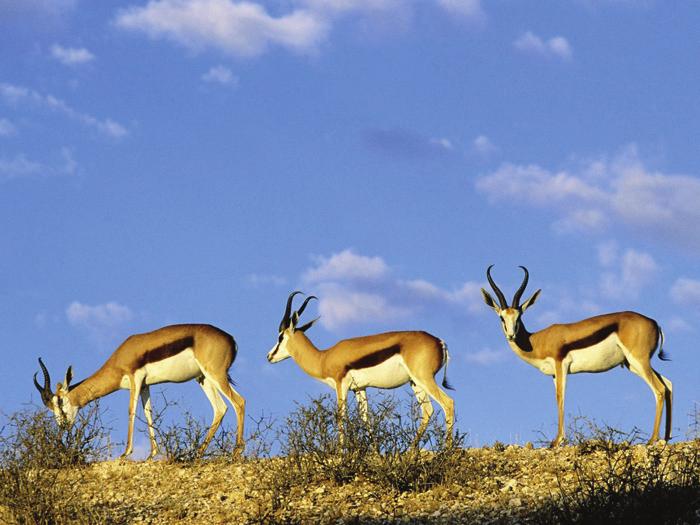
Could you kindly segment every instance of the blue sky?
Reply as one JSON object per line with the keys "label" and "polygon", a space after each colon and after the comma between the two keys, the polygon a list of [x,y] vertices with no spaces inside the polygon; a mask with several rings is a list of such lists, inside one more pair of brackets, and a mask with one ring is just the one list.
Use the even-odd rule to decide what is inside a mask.
{"label": "blue sky", "polygon": [[[552,382],[509,351],[497,320],[478,294],[489,263],[507,296],[519,285],[521,263],[531,270],[531,289],[544,292],[525,318],[529,330],[611,311],[634,309],[660,321],[673,362],[653,364],[675,383],[675,435],[684,436],[693,404],[699,401],[697,340],[700,315],[700,184],[698,80],[700,76],[699,10],[696,2],[601,0],[510,2],[467,0],[288,0],[239,2],[232,0],[80,1],[0,0],[0,327],[5,343],[2,385],[3,411],[11,411],[38,397],[30,380],[42,355],[57,381],[70,363],[78,380],[95,370],[127,335],[176,322],[209,322],[235,335],[241,352],[231,372],[253,415],[285,416],[297,401],[330,390],[304,375],[291,360],[274,366],[266,362],[289,291],[297,288],[321,297],[310,313],[323,316],[308,335],[322,348],[344,337],[398,329],[424,329],[448,341],[459,429],[470,433],[472,443],[536,440],[539,431],[554,436],[556,414]],[[588,415],[621,428],[651,430],[654,402],[647,385],[626,370],[615,369],[605,374],[570,377],[566,413]],[[208,420],[210,408],[197,385],[167,386],[165,392]],[[107,398],[117,440],[125,436],[126,391]]]}

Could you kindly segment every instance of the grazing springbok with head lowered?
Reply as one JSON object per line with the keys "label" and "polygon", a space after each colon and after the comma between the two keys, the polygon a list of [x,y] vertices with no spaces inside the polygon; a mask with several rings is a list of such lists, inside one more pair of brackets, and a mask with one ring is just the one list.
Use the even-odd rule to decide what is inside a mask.
{"label": "grazing springbok with head lowered", "polygon": [[370,387],[392,389],[410,382],[421,409],[422,419],[414,444],[418,443],[434,410],[429,397],[433,398],[442,408],[445,414],[447,437],[451,439],[454,422],[454,402],[435,382],[435,374],[444,366],[443,388],[452,389],[446,378],[448,355],[447,346],[443,341],[423,331],[411,331],[391,332],[342,340],[326,350],[319,350],[305,335],[306,330],[311,327],[318,318],[298,327],[300,316],[313,296],[307,297],[298,311],[292,312],[293,297],[301,292],[296,291],[289,295],[283,317],[279,327],[278,341],[266,357],[270,363],[276,363],[291,356],[308,375],[325,383],[335,390],[341,424],[338,435],[343,439],[342,416],[345,412],[348,389],[355,393],[361,417],[366,421],[368,412],[365,388]]}
{"label": "grazing springbok with head lowered", "polygon": [[509,345],[516,355],[545,374],[553,376],[558,410],[558,433],[551,446],[558,446],[565,439],[564,420],[564,401],[567,375],[584,372],[604,372],[618,365],[624,366],[640,377],[649,385],[656,399],[656,411],[653,430],[648,444],[657,441],[664,402],[666,406],[665,441],[671,438],[672,398],[672,383],[652,368],[650,360],[658,347],[660,360],[668,360],[663,351],[663,333],[657,322],[636,312],[627,311],[600,315],[569,324],[555,324],[534,333],[528,332],[521,319],[522,314],[534,304],[540,293],[539,289],[521,305],[520,299],[527,285],[529,275],[526,267],[520,266],[526,274],[509,307],[503,294],[491,277],[492,264],[487,270],[487,278],[498,299],[498,305],[486,290],[481,289],[485,303],[494,310],[499,317]]}
{"label": "grazing springbok with head lowered", "polygon": [[129,424],[126,448],[121,457],[128,457],[133,449],[133,431],[138,399],[141,398],[148,425],[151,447],[150,459],[158,453],[153,426],[149,385],[168,382],[180,383],[194,379],[199,383],[212,406],[214,413],[212,424],[199,450],[200,454],[204,452],[219,426],[227,408],[221,394],[232,404],[237,416],[237,434],[236,453],[242,452],[243,444],[245,401],[232,387],[228,371],[237,354],[237,346],[232,336],[214,326],[203,324],[182,324],[168,326],[146,333],[133,335],[126,339],[97,371],[81,382],[71,386],[72,369],[69,365],[63,384],[58,382],[55,394],[51,390],[49,372],[40,357],[39,363],[44,376],[44,387],[40,386],[34,373],[34,383],[41,395],[42,401],[54,414],[58,423],[72,425],[79,409],[88,403],[120,389],[130,389]]}

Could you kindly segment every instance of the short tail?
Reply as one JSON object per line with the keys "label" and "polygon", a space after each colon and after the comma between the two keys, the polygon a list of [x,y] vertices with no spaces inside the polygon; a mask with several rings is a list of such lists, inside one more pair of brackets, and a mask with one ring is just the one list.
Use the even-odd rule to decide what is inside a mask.
{"label": "short tail", "polygon": [[443,387],[449,390],[456,390],[450,384],[447,379],[447,370],[449,359],[449,355],[447,346],[444,341],[440,340],[440,343],[442,347],[443,352],[444,366],[444,372],[442,384]]}
{"label": "short tail", "polygon": [[658,328],[659,339],[658,352],[658,356],[660,360],[667,361],[671,360],[670,356],[666,351],[665,353],[663,348],[664,340],[664,335],[662,330],[660,326]]}

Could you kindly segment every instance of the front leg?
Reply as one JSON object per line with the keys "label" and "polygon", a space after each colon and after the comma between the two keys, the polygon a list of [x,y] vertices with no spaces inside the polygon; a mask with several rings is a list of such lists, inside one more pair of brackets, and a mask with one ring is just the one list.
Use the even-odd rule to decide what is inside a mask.
{"label": "front leg", "polygon": [[345,425],[347,398],[348,386],[346,382],[341,380],[336,382],[337,408],[337,422],[339,441],[341,448],[345,443]]}
{"label": "front leg", "polygon": [[565,438],[564,417],[564,407],[566,384],[566,378],[567,374],[562,362],[563,361],[555,361],[554,370],[554,384],[555,388],[558,414],[558,429],[556,438],[552,442],[550,446],[555,447],[561,445]]}
{"label": "front leg", "polygon": [[129,376],[130,386],[129,417],[127,440],[126,448],[124,452],[120,457],[123,459],[127,458],[133,451],[133,432],[138,399],[140,394],[143,378],[139,378],[135,375]]}
{"label": "front leg", "polygon": [[147,459],[153,459],[158,453],[158,447],[155,438],[155,434],[153,426],[152,413],[152,409],[150,393],[150,389],[148,385],[144,384],[141,390],[141,399],[148,426],[149,435],[151,447],[151,452]]}

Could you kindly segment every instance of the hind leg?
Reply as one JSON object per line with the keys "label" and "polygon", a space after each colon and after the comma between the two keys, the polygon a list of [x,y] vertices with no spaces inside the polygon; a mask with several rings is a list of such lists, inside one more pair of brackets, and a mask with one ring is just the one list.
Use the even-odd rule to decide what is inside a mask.
{"label": "hind leg", "polygon": [[236,448],[233,454],[240,454],[243,450],[245,445],[244,438],[245,399],[237,392],[233,388],[229,382],[227,376],[222,379],[224,380],[214,381],[215,385],[218,390],[232,405],[236,414],[237,420],[237,429]]}
{"label": "hind leg", "polygon": [[672,382],[658,372],[654,370],[655,375],[662,381],[665,387],[665,407],[666,411],[664,439],[667,441],[671,439],[672,425],[672,416],[673,394],[673,389]]}
{"label": "hind leg", "polygon": [[437,384],[431,374],[426,377],[411,377],[412,382],[420,389],[425,392],[440,405],[444,412],[446,425],[446,441],[449,446],[452,442],[454,421],[454,400],[444,392]]}
{"label": "hind leg", "polygon": [[659,431],[664,402],[666,395],[666,387],[663,381],[657,377],[657,373],[653,370],[648,362],[643,363],[634,359],[633,357],[627,356],[631,371],[643,379],[651,389],[656,401],[656,407],[653,430],[650,438],[647,444],[652,444],[658,440]]}
{"label": "hind leg", "polygon": [[213,419],[209,430],[202,444],[199,449],[199,454],[202,455],[206,450],[211,440],[218,429],[227,410],[227,407],[217,390],[215,384],[209,379],[205,377],[197,381],[199,383],[212,406],[213,412]]}
{"label": "hind leg", "polygon": [[421,411],[421,422],[416,436],[412,445],[414,447],[418,446],[421,438],[426,429],[430,419],[434,411],[432,404],[426,391],[413,382],[412,381],[411,386],[414,391],[415,395]]}

